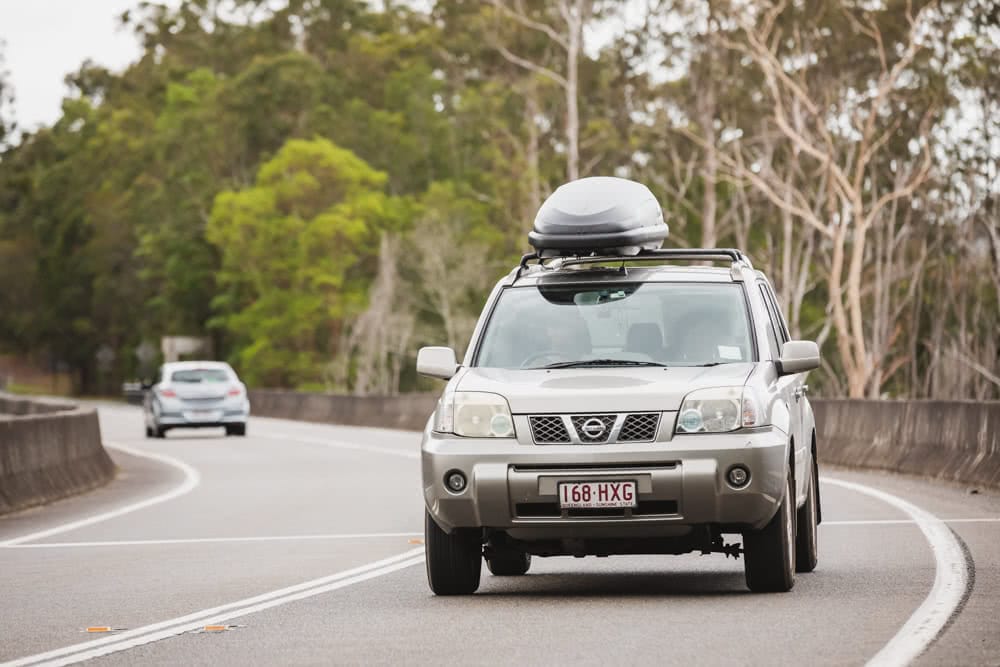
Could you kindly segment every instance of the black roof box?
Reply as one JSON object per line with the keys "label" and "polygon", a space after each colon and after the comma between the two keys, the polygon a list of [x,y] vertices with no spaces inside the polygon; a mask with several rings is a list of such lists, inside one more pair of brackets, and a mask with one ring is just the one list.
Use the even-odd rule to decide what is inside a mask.
{"label": "black roof box", "polygon": [[589,177],[563,184],[545,200],[538,212],[528,240],[541,256],[574,256],[594,253],[621,256],[637,255],[641,250],[660,248],[668,233],[659,204],[650,190],[643,184],[626,179],[611,177]]}

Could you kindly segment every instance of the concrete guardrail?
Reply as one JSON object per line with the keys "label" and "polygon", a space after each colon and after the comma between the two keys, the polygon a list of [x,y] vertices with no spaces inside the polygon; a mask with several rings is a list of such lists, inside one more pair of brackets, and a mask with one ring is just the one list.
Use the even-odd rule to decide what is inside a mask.
{"label": "concrete guardrail", "polygon": [[281,390],[250,390],[251,415],[356,426],[363,426],[410,430],[423,430],[428,418],[435,408],[438,395],[416,393],[385,397],[369,397],[300,392]]}
{"label": "concrete guardrail", "polygon": [[[885,470],[1000,489],[1000,402],[910,400],[888,401],[833,399],[812,399],[816,417],[820,462],[850,467]],[[251,390],[250,398],[254,415],[359,426],[422,430],[436,403],[437,394],[407,394],[390,397],[362,397],[274,390]]]}
{"label": "concrete guardrail", "polygon": [[67,402],[33,398],[29,399],[0,392],[0,515],[86,491],[107,483],[115,475],[115,466],[103,446],[96,410]]}
{"label": "concrete guardrail", "polygon": [[820,461],[849,467],[877,469],[1000,489],[1000,402],[916,400],[881,400],[817,399],[812,401],[816,417]]}

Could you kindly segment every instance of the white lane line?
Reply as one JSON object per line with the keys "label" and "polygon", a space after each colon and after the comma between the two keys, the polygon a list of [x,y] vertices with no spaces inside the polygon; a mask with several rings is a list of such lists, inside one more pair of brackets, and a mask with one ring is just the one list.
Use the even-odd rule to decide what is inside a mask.
{"label": "white lane line", "polygon": [[359,583],[419,564],[424,561],[423,547],[355,568],[209,609],[200,610],[183,616],[122,632],[116,635],[76,644],[3,663],[0,667],[21,667],[27,665],[67,665],[140,646],[195,630],[207,625],[217,624],[295,601],[311,597]]}
{"label": "white lane line", "polygon": [[[819,526],[842,526],[865,525],[913,525],[917,522],[912,519],[884,519],[880,520],[824,520]],[[981,518],[938,518],[945,523],[995,523],[1000,522],[1000,517],[983,517]],[[827,478],[823,481],[829,481]]]}
{"label": "white lane line", "polygon": [[181,470],[185,476],[183,482],[165,493],[82,519],[0,542],[0,547],[8,547],[45,538],[102,522],[180,497],[190,492],[200,484],[201,477],[198,471],[188,464],[178,459],[162,454],[143,451],[118,443],[105,441],[105,446],[138,457],[153,460]]}
{"label": "white lane line", "polygon": [[420,452],[416,450],[397,449],[375,445],[362,444],[323,438],[318,438],[282,433],[254,432],[258,436],[270,439],[291,441],[305,444],[318,445],[335,449],[352,450],[382,454],[412,459],[420,459]]}
{"label": "white lane line", "polygon": [[878,653],[866,663],[870,667],[907,665],[920,656],[936,639],[962,603],[969,580],[968,566],[963,548],[951,530],[941,519],[901,498],[865,485],[823,476],[822,481],[875,498],[895,507],[910,516],[923,533],[929,543],[935,559],[935,579],[930,593],[902,627]]}
{"label": "white lane line", "polygon": [[0,548],[21,549],[100,547],[167,545],[244,542],[269,542],[292,541],[325,540],[341,540],[387,538],[398,538],[422,536],[423,532],[388,532],[384,533],[324,534],[298,535],[259,536],[222,537],[208,538],[187,538],[107,541],[40,543],[18,544]]}

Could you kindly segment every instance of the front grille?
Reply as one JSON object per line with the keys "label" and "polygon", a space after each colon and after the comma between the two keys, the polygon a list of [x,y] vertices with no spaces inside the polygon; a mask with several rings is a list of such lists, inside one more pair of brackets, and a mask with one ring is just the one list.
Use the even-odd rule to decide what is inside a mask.
{"label": "front grille", "polygon": [[528,416],[533,441],[537,444],[595,444],[652,442],[656,439],[661,413],[649,412],[648,413],[541,415]]}
{"label": "front grille", "polygon": [[[581,442],[590,444],[607,442],[609,439],[616,420],[616,415],[574,415],[571,419],[574,428]],[[592,426],[597,427],[599,423],[603,428],[596,428],[590,433],[588,429]]]}
{"label": "front grille", "polygon": [[628,415],[625,420],[618,437],[618,442],[643,442],[654,441],[660,417],[660,413],[637,413]]}
{"label": "front grille", "polygon": [[534,442],[541,444],[553,444],[570,443],[571,439],[561,416],[531,416],[529,420]]}

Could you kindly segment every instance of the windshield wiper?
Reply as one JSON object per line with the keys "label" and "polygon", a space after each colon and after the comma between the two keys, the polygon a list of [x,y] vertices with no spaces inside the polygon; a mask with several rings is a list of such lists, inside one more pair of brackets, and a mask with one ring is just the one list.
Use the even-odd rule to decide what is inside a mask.
{"label": "windshield wiper", "polygon": [[663,367],[666,365],[658,362],[616,359],[594,359],[590,360],[581,360],[553,363],[540,367],[547,369],[569,368],[593,366],[644,366]]}

